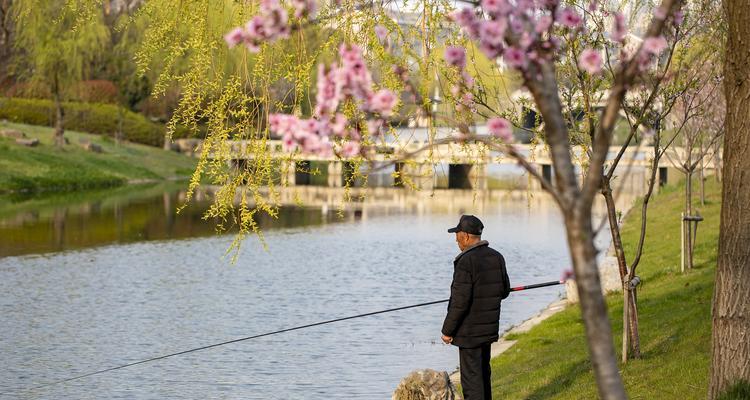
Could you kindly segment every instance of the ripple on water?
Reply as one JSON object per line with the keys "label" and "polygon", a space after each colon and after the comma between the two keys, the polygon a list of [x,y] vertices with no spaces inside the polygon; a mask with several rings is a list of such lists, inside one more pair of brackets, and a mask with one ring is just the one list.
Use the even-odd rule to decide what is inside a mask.
{"label": "ripple on water", "polygon": [[[266,232],[268,253],[252,240],[248,241],[236,266],[221,259],[231,238],[217,237],[139,243],[35,256],[0,258],[0,309],[3,313],[3,333],[0,337],[0,356],[6,368],[0,369],[0,389],[5,390],[46,382],[138,360],[231,339],[363,312],[447,298],[456,251],[454,240],[444,229],[455,223],[455,214],[439,214],[370,218],[362,221]],[[36,391],[32,398],[131,398],[146,399],[181,398],[306,399],[388,398],[400,379],[416,367],[453,371],[458,362],[456,349],[438,342],[446,304],[370,317],[247,341],[104,374]],[[482,216],[490,244],[505,254],[513,285],[558,278],[568,258],[558,215],[551,211],[511,208],[493,210]],[[514,294],[503,304],[502,327],[521,321],[559,296],[558,287]]]}

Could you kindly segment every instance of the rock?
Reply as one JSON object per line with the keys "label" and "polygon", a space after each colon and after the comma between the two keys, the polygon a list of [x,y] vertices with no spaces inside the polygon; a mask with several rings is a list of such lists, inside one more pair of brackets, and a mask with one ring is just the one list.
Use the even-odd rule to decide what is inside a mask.
{"label": "rock", "polygon": [[203,141],[201,139],[193,138],[185,138],[181,139],[176,139],[172,145],[176,146],[179,152],[187,154],[192,155],[199,151],[201,145]]}
{"label": "rock", "polygon": [[5,130],[1,130],[0,132],[0,136],[7,138],[16,139],[22,139],[26,137],[25,133],[22,132],[17,130],[7,129]]}
{"label": "rock", "polygon": [[455,400],[463,398],[457,392],[449,379],[447,372],[443,371],[441,372],[430,369],[414,370],[400,382],[393,394],[392,400]]}
{"label": "rock", "polygon": [[90,143],[90,142],[86,144],[82,147],[88,151],[89,151],[97,153],[101,153],[103,152],[103,148],[99,145],[94,143]]}
{"label": "rock", "polygon": [[14,141],[18,144],[29,147],[34,147],[40,144],[39,139],[35,138],[27,138],[29,139],[23,138],[19,138]]}

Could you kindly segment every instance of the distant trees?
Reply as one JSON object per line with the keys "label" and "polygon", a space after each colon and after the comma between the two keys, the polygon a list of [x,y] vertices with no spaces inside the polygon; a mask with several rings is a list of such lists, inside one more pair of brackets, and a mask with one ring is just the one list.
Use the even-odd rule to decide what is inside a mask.
{"label": "distant trees", "polygon": [[32,85],[42,86],[51,92],[55,105],[55,144],[61,148],[65,142],[63,124],[64,113],[62,102],[70,93],[73,86],[91,74],[91,65],[101,54],[109,35],[103,21],[102,7],[97,3],[85,0],[14,0],[12,11],[15,18],[15,46],[18,50],[18,63],[23,67],[18,69]]}

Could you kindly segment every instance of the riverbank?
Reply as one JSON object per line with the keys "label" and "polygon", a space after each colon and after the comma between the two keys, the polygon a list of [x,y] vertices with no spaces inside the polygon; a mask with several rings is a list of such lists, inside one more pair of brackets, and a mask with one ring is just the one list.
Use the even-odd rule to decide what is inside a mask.
{"label": "riverbank", "polygon": [[[683,185],[666,187],[654,198],[649,208],[647,240],[638,273],[644,282],[639,291],[639,308],[642,358],[620,366],[629,397],[645,399],[703,399],[707,393],[711,332],[710,311],[718,242],[721,187],[710,178],[706,186],[706,205],[697,207],[706,220],[700,224],[695,252],[695,268],[684,275],[680,271],[679,233],[680,229],[679,215],[684,202]],[[577,306],[569,306],[539,323],[527,332],[509,331],[503,338],[506,350],[492,360],[493,380],[493,397],[505,399],[591,399],[599,397],[588,357],[580,311]],[[626,218],[622,231],[626,254],[632,257],[637,243],[640,223],[640,202]],[[621,294],[612,294],[607,299],[615,340],[615,349],[621,349],[622,311]]]}
{"label": "riverbank", "polygon": [[12,138],[0,137],[0,194],[19,193],[62,192],[120,186],[131,182],[158,181],[181,179],[187,179],[192,173],[196,164],[196,159],[180,154],[145,145],[124,142],[117,146],[111,137],[68,131],[64,134],[70,143],[59,149],[54,146],[53,129],[48,127],[9,123],[0,123],[0,130],[9,130],[20,131],[29,139],[38,139],[40,143],[32,148],[19,144]]}

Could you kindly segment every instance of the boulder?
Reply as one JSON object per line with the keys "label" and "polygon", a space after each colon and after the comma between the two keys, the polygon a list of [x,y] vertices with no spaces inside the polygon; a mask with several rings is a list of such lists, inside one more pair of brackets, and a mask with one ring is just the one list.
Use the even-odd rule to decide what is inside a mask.
{"label": "boulder", "polygon": [[392,400],[456,400],[462,398],[452,384],[446,371],[441,372],[430,369],[414,370],[400,382],[393,394]]}
{"label": "boulder", "polygon": [[90,142],[84,145],[83,146],[83,147],[85,150],[97,153],[101,153],[103,152],[103,148],[99,145],[94,143],[90,143]]}
{"label": "boulder", "polygon": [[29,147],[33,147],[38,146],[40,142],[39,139],[35,138],[19,138],[14,141],[18,144]]}
{"label": "boulder", "polygon": [[17,130],[10,129],[6,129],[4,130],[0,130],[0,136],[7,138],[16,139],[22,139],[26,137],[25,133],[22,132]]}
{"label": "boulder", "polygon": [[173,143],[179,152],[187,154],[192,155],[200,151],[200,147],[203,141],[201,139],[193,138],[184,138],[182,139],[176,139]]}

